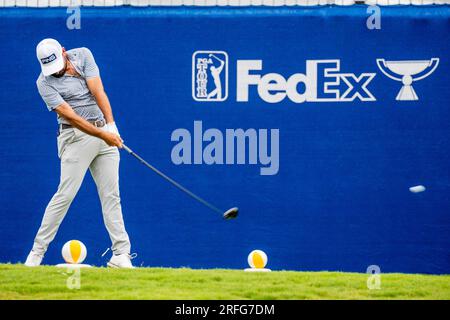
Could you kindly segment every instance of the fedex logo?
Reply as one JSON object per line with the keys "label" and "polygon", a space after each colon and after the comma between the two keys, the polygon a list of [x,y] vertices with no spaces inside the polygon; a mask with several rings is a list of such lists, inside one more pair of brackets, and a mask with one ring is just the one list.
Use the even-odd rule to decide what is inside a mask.
{"label": "fedex logo", "polygon": [[263,66],[262,60],[237,60],[237,101],[244,102],[249,101],[249,91],[251,87],[255,87],[260,98],[269,103],[277,103],[282,101],[287,98],[295,103],[314,102],[344,102],[353,101],[358,98],[361,101],[376,101],[376,99],[369,90],[368,86],[376,74],[374,73],[362,73],[358,75],[353,73],[341,73],[340,60],[306,60],[306,74],[296,73],[286,78],[282,75],[277,73],[270,73],[262,74]]}

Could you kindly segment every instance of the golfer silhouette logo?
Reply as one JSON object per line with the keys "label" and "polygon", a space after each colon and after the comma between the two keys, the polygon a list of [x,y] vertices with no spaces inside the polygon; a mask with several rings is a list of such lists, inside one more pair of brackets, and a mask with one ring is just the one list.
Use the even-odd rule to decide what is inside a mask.
{"label": "golfer silhouette logo", "polygon": [[228,93],[228,56],[226,52],[220,51],[197,51],[193,54],[192,61],[192,95],[194,100],[199,101],[223,101],[227,99]]}

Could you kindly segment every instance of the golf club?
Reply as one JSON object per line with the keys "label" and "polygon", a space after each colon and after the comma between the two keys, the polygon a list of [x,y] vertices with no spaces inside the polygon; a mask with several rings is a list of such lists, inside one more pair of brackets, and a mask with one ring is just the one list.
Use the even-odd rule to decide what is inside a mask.
{"label": "golf club", "polygon": [[163,173],[147,162],[128,147],[123,143],[123,148],[130,154],[136,158],[145,165],[157,174],[173,185],[193,198],[209,208],[214,211],[221,214],[224,219],[232,219],[237,217],[238,213],[238,208],[234,207],[224,212],[198,196]]}

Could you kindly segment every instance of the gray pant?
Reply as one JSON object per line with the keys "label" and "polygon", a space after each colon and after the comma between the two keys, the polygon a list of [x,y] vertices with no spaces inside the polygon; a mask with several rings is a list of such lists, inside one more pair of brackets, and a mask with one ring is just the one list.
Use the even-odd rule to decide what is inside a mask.
{"label": "gray pant", "polygon": [[42,222],[34,241],[33,251],[38,254],[44,254],[55,235],[81,185],[88,167],[96,184],[101,203],[104,222],[112,242],[112,249],[115,254],[130,254],[130,241],[124,226],[121,207],[119,189],[119,166],[120,156],[117,148],[108,146],[103,140],[89,135],[75,128],[63,129],[58,137],[58,155],[61,161],[61,174],[59,187],[47,206]]}

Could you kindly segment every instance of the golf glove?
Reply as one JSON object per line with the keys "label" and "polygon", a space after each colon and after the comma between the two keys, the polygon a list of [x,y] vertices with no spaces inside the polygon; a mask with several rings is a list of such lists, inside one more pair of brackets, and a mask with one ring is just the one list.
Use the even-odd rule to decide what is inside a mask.
{"label": "golf glove", "polygon": [[116,134],[120,136],[118,129],[115,123],[116,122],[113,122],[106,124],[107,128],[106,128],[108,132]]}

